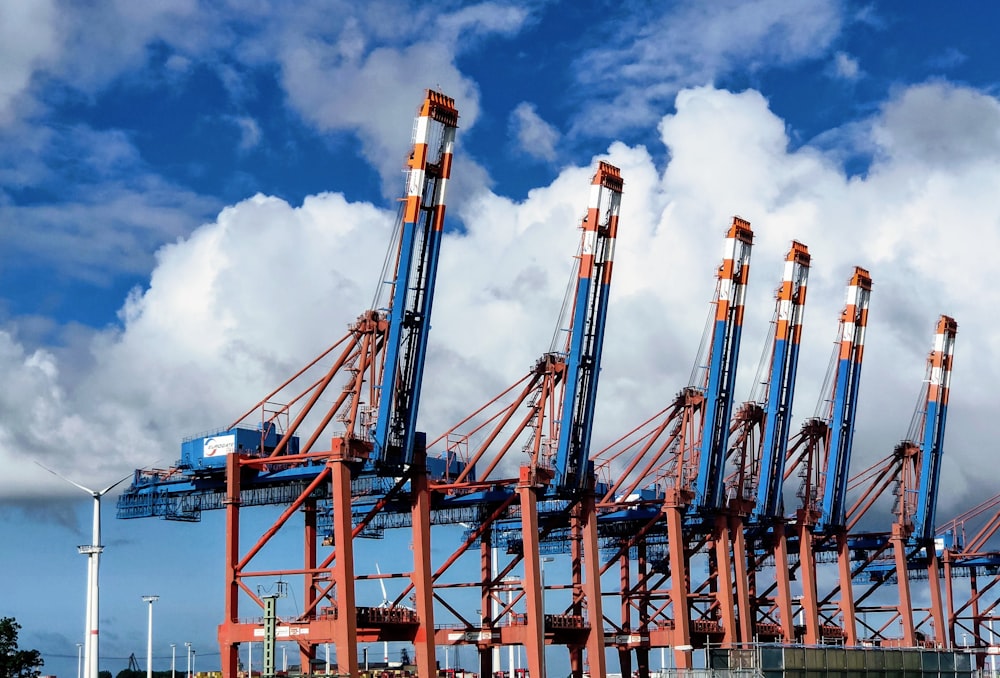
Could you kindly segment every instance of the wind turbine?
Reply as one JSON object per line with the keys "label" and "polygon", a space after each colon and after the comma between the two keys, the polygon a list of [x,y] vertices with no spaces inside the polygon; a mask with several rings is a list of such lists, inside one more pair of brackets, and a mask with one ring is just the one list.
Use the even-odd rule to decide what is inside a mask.
{"label": "wind turbine", "polygon": [[101,490],[95,491],[69,479],[36,461],[37,465],[68,483],[89,494],[93,500],[92,544],[78,546],[79,553],[88,555],[88,569],[86,603],[86,633],[84,647],[84,678],[98,678],[99,634],[99,560],[103,547],[101,543],[100,505],[101,497],[134,474],[130,473]]}
{"label": "wind turbine", "polygon": [[[383,601],[379,607],[386,608],[390,606],[384,581],[381,577],[381,572],[377,561],[375,564],[376,571],[379,576],[379,581],[383,597]],[[383,652],[384,668],[388,670],[388,642],[383,640]]]}

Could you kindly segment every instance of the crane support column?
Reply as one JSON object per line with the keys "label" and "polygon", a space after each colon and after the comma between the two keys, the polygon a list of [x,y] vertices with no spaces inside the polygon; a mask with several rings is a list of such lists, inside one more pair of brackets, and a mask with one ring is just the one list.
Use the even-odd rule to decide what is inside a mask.
{"label": "crane support column", "polygon": [[545,626],[539,550],[538,545],[537,490],[529,467],[521,467],[521,480],[517,488],[521,506],[522,515],[524,580],[523,587],[526,600],[526,614],[527,632],[526,637],[527,667],[530,675],[545,677]]}
{"label": "crane support column", "polygon": [[336,586],[336,605],[334,609],[334,644],[337,650],[338,675],[354,678],[358,675],[357,628],[355,589],[355,571],[353,547],[351,500],[351,464],[358,461],[352,454],[350,440],[335,438],[332,442],[332,449],[329,463],[331,468],[333,501],[333,528],[335,555],[333,563],[333,573]]}
{"label": "crane support column", "polygon": [[[304,610],[314,610],[318,602],[317,587],[318,581],[317,560],[317,500],[310,498],[305,501],[302,508],[303,512],[304,526],[303,534],[304,540],[303,568],[304,572],[304,590],[303,594]],[[299,650],[301,667],[313,666],[311,662],[316,658],[316,645],[308,642],[300,644]]]}
{"label": "crane support column", "polygon": [[912,603],[907,563],[907,547],[908,537],[901,524],[893,523],[891,539],[894,559],[897,575],[898,603],[898,612],[902,627],[902,642],[905,647],[914,647],[916,643]]}
{"label": "crane support column", "polygon": [[743,643],[751,643],[754,639],[754,614],[751,608],[750,599],[750,583],[747,568],[747,557],[745,537],[742,520],[735,516],[729,516],[735,577],[735,599],[737,611],[739,641]]}
{"label": "crane support column", "polygon": [[738,641],[739,636],[736,624],[736,602],[733,595],[733,572],[730,555],[731,551],[727,516],[722,513],[715,517],[714,538],[714,544],[717,570],[718,602],[723,631],[723,643],[729,646],[734,646]]}
{"label": "crane support column", "polygon": [[221,657],[221,667],[225,678],[236,678],[239,662],[238,650],[239,646],[233,637],[232,630],[239,620],[238,604],[240,587],[238,579],[240,508],[240,458],[238,454],[229,454],[226,460],[226,477],[227,481],[226,500],[226,542],[225,546],[226,568],[225,620],[219,629],[219,634]]}
{"label": "crane support column", "polygon": [[800,521],[799,530],[799,554],[802,585],[801,609],[805,623],[804,636],[802,642],[807,645],[817,645],[820,641],[820,634],[818,614],[818,594],[815,553],[812,534],[808,527]]}
{"label": "crane support column", "polygon": [[789,563],[787,539],[784,524],[778,524],[775,528],[775,542],[774,550],[777,605],[780,617],[782,629],[782,638],[785,643],[793,643],[795,639],[794,619],[793,615],[789,571]]}
{"label": "crane support column", "polygon": [[683,511],[676,496],[671,499],[670,492],[677,493],[678,489],[668,491],[667,502],[664,509],[667,524],[670,574],[670,597],[673,610],[674,625],[672,642],[677,669],[692,669],[690,608],[688,598],[688,575],[687,570],[686,539],[683,528]]}
{"label": "crane support column", "polygon": [[843,629],[845,636],[845,644],[850,647],[858,644],[852,580],[852,573],[850,551],[847,533],[842,531],[837,536],[837,547],[840,589],[840,598],[839,607],[843,621]]}
{"label": "crane support column", "polygon": [[606,668],[603,625],[604,619],[600,582],[601,563],[599,556],[599,547],[595,506],[595,497],[592,490],[588,490],[581,502],[580,516],[584,551],[583,566],[583,588],[587,604],[587,616],[589,627],[586,644],[587,660],[590,676],[605,676]]}
{"label": "crane support column", "polygon": [[415,607],[419,625],[414,638],[415,654],[418,675],[433,675],[435,670],[435,657],[434,628],[431,547],[430,493],[427,475],[425,437],[420,432],[416,437],[410,470],[411,476],[410,482],[413,499],[411,512],[412,520],[413,555],[414,561],[413,586],[415,597]]}

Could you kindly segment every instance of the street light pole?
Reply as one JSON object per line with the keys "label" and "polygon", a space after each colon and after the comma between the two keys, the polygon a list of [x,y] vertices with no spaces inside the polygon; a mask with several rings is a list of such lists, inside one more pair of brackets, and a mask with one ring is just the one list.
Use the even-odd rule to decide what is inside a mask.
{"label": "street light pole", "polygon": [[170,645],[172,653],[171,656],[171,678],[175,678],[175,671],[176,649],[176,643],[171,643]]}
{"label": "street light pole", "polygon": [[81,673],[82,675],[82,653],[83,643],[77,643],[76,645],[78,649],[78,657],[77,674],[77,678],[82,678]]}
{"label": "street light pole", "polygon": [[191,660],[192,650],[190,642],[184,642],[187,650],[187,665],[186,678],[191,678],[191,671],[192,667]]}
{"label": "street light pole", "polygon": [[156,595],[148,595],[142,597],[143,602],[148,603],[148,623],[147,646],[147,678],[152,678],[152,641],[153,619],[153,603],[160,598]]}

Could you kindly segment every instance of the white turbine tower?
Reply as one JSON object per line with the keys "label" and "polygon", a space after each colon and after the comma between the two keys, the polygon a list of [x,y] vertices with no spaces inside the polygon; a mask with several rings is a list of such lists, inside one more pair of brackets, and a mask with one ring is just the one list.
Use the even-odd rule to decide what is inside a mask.
{"label": "white turbine tower", "polygon": [[92,544],[78,546],[78,551],[88,556],[88,569],[86,603],[86,633],[84,647],[84,678],[98,678],[99,640],[99,560],[103,547],[101,543],[100,498],[133,475],[132,472],[97,492],[71,480],[50,469],[36,461],[39,466],[57,477],[89,494],[93,500]]}
{"label": "white turbine tower", "polygon": [[[381,577],[381,572],[378,564],[376,561],[375,565],[377,573],[380,576],[379,581],[383,597],[381,607],[385,608],[389,607],[390,603],[387,596],[387,593],[384,581]],[[388,641],[383,641],[383,653],[384,669],[388,669]]]}

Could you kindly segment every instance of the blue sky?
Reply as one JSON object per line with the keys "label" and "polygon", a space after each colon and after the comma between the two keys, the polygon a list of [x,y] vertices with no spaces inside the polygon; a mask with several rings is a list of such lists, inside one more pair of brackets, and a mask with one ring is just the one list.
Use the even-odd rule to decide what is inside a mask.
{"label": "blue sky", "polygon": [[[795,416],[813,414],[851,267],[866,265],[875,280],[855,450],[857,465],[883,457],[906,432],[938,314],[953,314],[960,326],[940,515],[948,517],[994,494],[990,417],[1000,328],[990,312],[1000,300],[991,276],[1000,238],[1000,113],[996,5],[768,0],[706,3],[566,2],[405,3],[222,1],[78,3],[43,0],[0,5],[0,363],[6,386],[0,398],[0,536],[0,569],[6,581],[0,612],[22,621],[22,641],[44,652],[47,674],[72,675],[83,621],[85,565],[75,546],[88,540],[90,504],[82,494],[38,468],[36,460],[83,484],[102,487],[137,467],[175,460],[182,437],[228,422],[336,338],[371,300],[401,184],[413,115],[427,86],[454,96],[461,116],[420,427],[438,433],[526,370],[548,345],[571,263],[590,175],[598,158],[619,165],[626,183],[595,442],[613,440],[684,386],[697,349],[726,225],[734,213],[752,221],[756,236],[738,399],[746,396],[771,315],[783,257],[793,237],[808,244],[814,257]],[[115,521],[110,500],[104,514],[106,554],[102,564],[102,667],[116,672],[146,648],[144,594],[157,592],[157,665],[168,666],[170,642],[194,641],[210,664],[221,601],[221,516],[193,525]]]}

